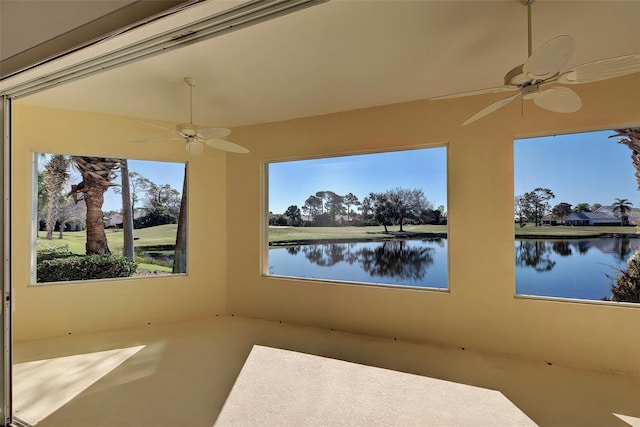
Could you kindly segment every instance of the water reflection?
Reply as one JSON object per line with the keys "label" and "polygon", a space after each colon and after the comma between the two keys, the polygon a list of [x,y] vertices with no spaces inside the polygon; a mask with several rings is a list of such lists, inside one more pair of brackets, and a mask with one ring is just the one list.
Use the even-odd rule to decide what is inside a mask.
{"label": "water reflection", "polygon": [[[269,251],[269,273],[273,275],[378,284],[438,288],[447,288],[448,276],[447,260],[448,255],[446,239],[428,240],[403,240],[383,242],[369,242],[302,245],[287,247],[272,247]],[[594,238],[588,239],[515,240],[516,294],[550,296],[598,300],[610,294],[610,281],[606,275],[613,274],[616,268],[623,268],[627,259],[640,245],[640,238]]]}
{"label": "water reflection", "polygon": [[529,267],[539,272],[551,271],[556,265],[553,255],[557,255],[561,257],[569,257],[575,254],[582,256],[588,254],[592,250],[611,255],[616,263],[623,262],[635,251],[638,244],[638,239],[622,238],[598,238],[596,239],[560,240],[516,240],[515,255],[516,266],[521,267]]}
{"label": "water reflection", "polygon": [[405,241],[390,241],[384,243],[373,250],[369,248],[363,248],[358,251],[358,260],[361,264],[363,269],[373,277],[374,276],[398,278],[404,280],[418,281],[423,280],[428,267],[433,264],[433,253],[434,249],[429,247],[408,247]]}
{"label": "water reflection", "polygon": [[324,267],[330,267],[343,262],[349,265],[358,264],[360,268],[372,277],[384,277],[415,281],[423,280],[428,267],[433,264],[433,248],[426,246],[411,246],[404,240],[398,241],[386,241],[373,247],[359,245],[355,243],[338,243],[298,246],[308,261],[316,265]]}
{"label": "water reflection", "polygon": [[550,259],[551,252],[551,248],[546,241],[540,240],[521,240],[516,246],[516,265],[523,267],[530,267],[539,272],[550,271],[552,270],[556,263],[556,262]]}
{"label": "water reflection", "polygon": [[269,249],[269,274],[299,277],[393,285],[447,288],[447,240],[443,238],[418,240],[396,240],[369,242],[330,243],[302,245],[287,247],[277,247]]}

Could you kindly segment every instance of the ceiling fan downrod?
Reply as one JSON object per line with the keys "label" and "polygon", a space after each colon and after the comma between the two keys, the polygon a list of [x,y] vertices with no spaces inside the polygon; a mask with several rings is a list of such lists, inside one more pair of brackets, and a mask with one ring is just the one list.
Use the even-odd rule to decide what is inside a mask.
{"label": "ceiling fan downrod", "polygon": [[528,36],[528,56],[529,58],[532,54],[532,19],[531,15],[532,15],[531,11],[534,0],[524,0],[524,2],[527,7],[527,14]]}
{"label": "ceiling fan downrod", "polygon": [[192,77],[185,77],[184,79],[187,84],[188,84],[189,88],[190,99],[189,118],[189,123],[193,125],[193,117],[192,119],[193,111],[193,88],[196,84],[196,80]]}

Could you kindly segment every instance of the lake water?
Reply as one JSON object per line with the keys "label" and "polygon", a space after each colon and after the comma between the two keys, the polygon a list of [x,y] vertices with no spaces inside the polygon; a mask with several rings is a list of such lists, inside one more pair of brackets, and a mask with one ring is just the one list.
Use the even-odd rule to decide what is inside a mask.
{"label": "lake water", "polygon": [[610,289],[611,280],[606,275],[615,276],[616,269],[626,268],[626,259],[640,247],[640,238],[597,238],[595,239],[547,240],[517,240],[515,246],[516,274],[516,293],[524,295],[546,296],[595,300],[611,296]]}
{"label": "lake water", "polygon": [[[269,274],[283,276],[404,286],[447,289],[447,259],[448,251],[446,239],[432,239],[377,242],[333,243],[269,248]],[[516,294],[597,300],[610,296],[608,274],[613,276],[616,268],[624,268],[627,257],[640,247],[640,239],[616,238],[599,238],[593,239],[559,240],[515,240]]]}
{"label": "lake water", "polygon": [[404,240],[380,242],[336,243],[325,244],[303,245],[288,247],[277,247],[269,249],[269,273],[275,275],[381,284],[439,288],[447,288],[447,239],[434,239],[432,240]]}

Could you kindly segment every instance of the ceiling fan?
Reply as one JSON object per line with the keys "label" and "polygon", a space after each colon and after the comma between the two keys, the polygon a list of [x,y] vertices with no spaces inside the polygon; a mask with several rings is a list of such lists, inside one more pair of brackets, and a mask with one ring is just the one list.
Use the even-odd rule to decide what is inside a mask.
{"label": "ceiling fan", "polygon": [[581,98],[572,90],[560,85],[583,84],[622,76],[640,71],[640,54],[634,54],[593,61],[578,66],[562,73],[574,50],[574,38],[569,35],[560,35],[548,41],[532,53],[531,30],[531,6],[534,0],[523,0],[527,7],[528,27],[528,59],[521,65],[514,68],[504,76],[504,86],[489,88],[430,98],[434,100],[447,99],[492,93],[513,92],[517,93],[489,105],[472,116],[463,123],[464,126],[482,118],[499,109],[519,97],[525,100],[532,100],[539,107],[553,112],[570,113],[578,111],[582,106]]}
{"label": "ceiling fan", "polygon": [[237,144],[221,139],[230,134],[231,130],[225,128],[203,127],[197,125],[193,123],[193,89],[196,84],[196,80],[192,77],[185,77],[184,79],[189,88],[190,96],[189,123],[183,123],[177,124],[175,130],[147,122],[142,123],[168,131],[178,136],[175,137],[156,138],[136,140],[131,142],[153,142],[173,140],[183,140],[186,142],[185,147],[188,152],[193,155],[199,155],[203,152],[205,144],[217,149],[229,152],[238,153],[249,153],[248,149]]}

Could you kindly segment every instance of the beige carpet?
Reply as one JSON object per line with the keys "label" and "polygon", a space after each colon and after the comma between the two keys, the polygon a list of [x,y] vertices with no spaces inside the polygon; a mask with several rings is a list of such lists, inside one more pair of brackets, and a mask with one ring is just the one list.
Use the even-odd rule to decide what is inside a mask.
{"label": "beige carpet", "polygon": [[228,398],[216,423],[216,427],[232,426],[386,426],[531,426],[536,424],[499,392],[472,386],[296,352],[256,345],[252,350]]}

